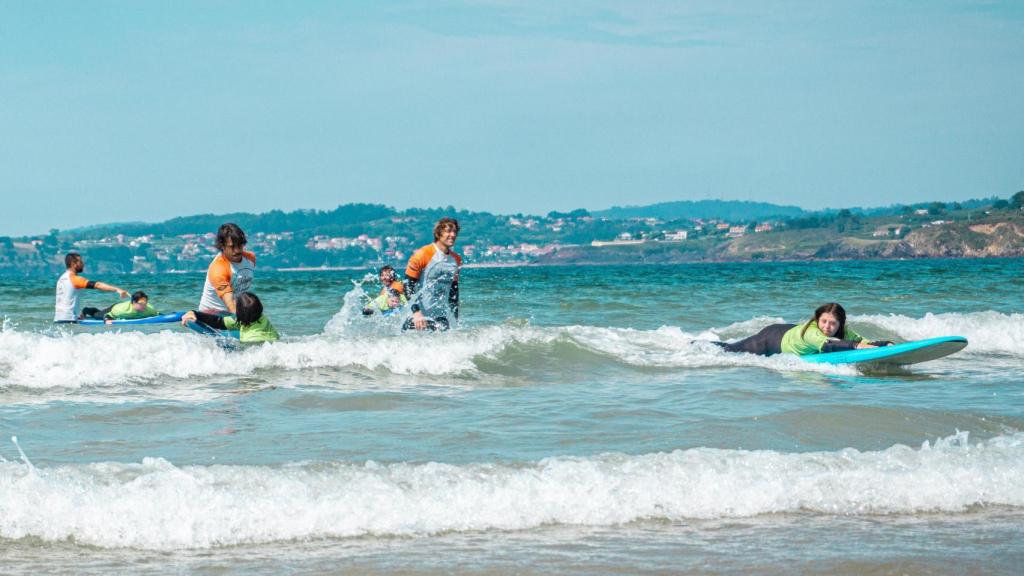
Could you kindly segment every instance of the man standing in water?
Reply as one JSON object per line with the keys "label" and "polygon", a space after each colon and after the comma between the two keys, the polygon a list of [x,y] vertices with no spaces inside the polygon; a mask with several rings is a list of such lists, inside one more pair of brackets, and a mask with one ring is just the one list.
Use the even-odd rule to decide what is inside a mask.
{"label": "man standing in water", "polygon": [[233,223],[227,223],[220,226],[216,240],[216,247],[221,251],[214,258],[209,266],[198,310],[205,313],[222,315],[235,314],[235,295],[250,291],[253,281],[256,259],[252,252],[244,251],[244,247],[247,242],[247,237],[240,227]]}
{"label": "man standing in water", "polygon": [[419,249],[411,256],[405,272],[412,315],[403,325],[403,329],[430,330],[448,330],[459,318],[459,272],[462,262],[461,257],[453,249],[460,227],[455,218],[443,217],[436,223],[433,230],[434,242]]}
{"label": "man standing in water", "polygon": [[128,298],[128,293],[119,287],[96,281],[91,281],[79,275],[84,271],[84,259],[77,253],[72,252],[67,254],[65,258],[66,271],[59,278],[56,285],[56,294],[54,322],[62,323],[69,322],[76,322],[79,318],[78,291],[82,289],[94,289],[112,292],[117,292],[120,298]]}

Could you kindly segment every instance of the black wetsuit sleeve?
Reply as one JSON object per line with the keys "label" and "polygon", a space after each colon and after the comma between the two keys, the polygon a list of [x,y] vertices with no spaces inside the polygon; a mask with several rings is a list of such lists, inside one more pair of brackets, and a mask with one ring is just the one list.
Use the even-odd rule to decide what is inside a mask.
{"label": "black wetsuit sleeve", "polygon": [[828,340],[823,346],[821,352],[824,353],[844,351],[852,350],[857,348],[859,341],[841,340]]}
{"label": "black wetsuit sleeve", "polygon": [[97,281],[87,281],[86,285],[86,289],[95,289],[95,284],[96,286]]}
{"label": "black wetsuit sleeve", "polygon": [[459,282],[456,280],[452,285],[449,295],[449,306],[456,320],[459,318]]}
{"label": "black wetsuit sleeve", "polygon": [[412,303],[410,308],[413,313],[418,312],[422,309],[414,298],[415,294],[419,287],[420,281],[418,278],[406,277],[405,283],[407,299]]}
{"label": "black wetsuit sleeve", "polygon": [[223,330],[227,329],[222,316],[195,311],[193,311],[196,317],[196,321],[216,329]]}

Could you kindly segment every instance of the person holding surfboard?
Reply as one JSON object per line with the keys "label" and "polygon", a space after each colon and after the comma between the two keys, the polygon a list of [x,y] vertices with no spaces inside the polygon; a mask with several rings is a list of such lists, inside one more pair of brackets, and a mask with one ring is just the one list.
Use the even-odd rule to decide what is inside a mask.
{"label": "person holding surfboard", "polygon": [[236,313],[234,295],[243,293],[251,289],[254,275],[256,260],[255,254],[244,250],[247,240],[246,233],[235,223],[225,223],[219,227],[216,238],[216,248],[220,251],[210,263],[198,309],[209,314],[227,315]]}
{"label": "person holding surfboard", "polygon": [[279,340],[279,334],[264,314],[262,302],[256,295],[250,292],[243,292],[236,296],[233,303],[236,313],[235,317],[204,313],[200,311],[192,310],[185,313],[180,320],[182,326],[188,326],[190,322],[198,322],[212,329],[233,331],[238,330],[241,343],[250,343],[273,342]]}
{"label": "person holding surfboard", "polygon": [[84,270],[85,262],[81,255],[72,251],[65,256],[66,271],[59,278],[56,285],[56,291],[54,322],[59,323],[73,323],[81,319],[79,314],[78,291],[84,289],[93,289],[117,293],[120,298],[128,298],[128,292],[116,286],[97,281],[91,281],[80,275]]}
{"label": "person holding surfboard", "polygon": [[846,326],[846,311],[839,303],[828,303],[817,308],[812,318],[805,323],[797,324],[772,324],[754,335],[734,343],[718,342],[713,343],[730,352],[744,352],[767,356],[783,353],[792,353],[800,356],[814,354],[878,347],[893,344],[887,341],[870,342]]}

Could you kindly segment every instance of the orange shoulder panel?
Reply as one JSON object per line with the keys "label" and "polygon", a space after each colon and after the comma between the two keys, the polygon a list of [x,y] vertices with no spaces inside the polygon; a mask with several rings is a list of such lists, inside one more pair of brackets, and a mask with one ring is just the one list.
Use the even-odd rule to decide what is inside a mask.
{"label": "orange shoulder panel", "polygon": [[220,254],[211,263],[208,272],[208,279],[211,285],[219,296],[223,298],[224,295],[232,291],[231,280],[231,269],[229,261]]}
{"label": "orange shoulder panel", "polygon": [[436,249],[433,242],[419,249],[410,257],[405,275],[410,278],[419,279],[422,270],[426,268],[430,261],[433,257]]}
{"label": "orange shoulder panel", "polygon": [[396,280],[391,283],[390,289],[402,295],[405,291],[405,286],[403,282]]}
{"label": "orange shoulder panel", "polygon": [[256,257],[254,253],[253,252],[243,251],[243,257],[249,260],[254,266],[256,263]]}
{"label": "orange shoulder panel", "polygon": [[70,279],[72,286],[77,289],[86,289],[89,281],[85,278],[76,274],[71,274]]}

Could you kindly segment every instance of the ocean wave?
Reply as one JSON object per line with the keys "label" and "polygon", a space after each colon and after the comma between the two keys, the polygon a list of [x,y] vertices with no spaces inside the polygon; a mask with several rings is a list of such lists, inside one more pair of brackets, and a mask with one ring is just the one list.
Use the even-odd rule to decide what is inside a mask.
{"label": "ocean wave", "polygon": [[379,536],[422,536],[454,531],[525,530],[546,525],[610,526],[639,521],[739,518],[782,513],[869,515],[962,512],[978,506],[1024,507],[1024,432],[971,444],[963,432],[916,449],[900,444],[881,451],[863,452],[850,448],[834,452],[790,453],[699,448],[642,455],[606,454],[587,458],[555,457],[524,464],[296,463],[279,466],[178,466],[157,457],[137,463],[108,462],[37,469],[27,462],[0,462],[0,537],[11,539],[30,537],[110,548],[183,549],[295,540]]}
{"label": "ocean wave", "polygon": [[899,338],[906,340],[924,339],[938,336],[955,335],[967,337],[969,344],[965,352],[987,352],[1006,353],[1018,355],[1024,354],[1024,314],[1017,313],[1007,314],[993,311],[966,313],[928,313],[920,318],[892,314],[888,315],[874,315],[852,316],[848,322],[861,326],[875,326]]}
{"label": "ocean wave", "polygon": [[691,334],[674,327],[646,330],[579,326],[551,327],[500,325],[466,329],[444,334],[397,333],[393,331],[345,335],[325,334],[296,338],[234,350],[224,349],[209,337],[169,330],[156,333],[122,332],[53,335],[12,330],[0,331],[0,385],[43,389],[115,386],[169,378],[182,379],[210,376],[248,375],[261,370],[293,370],[327,368],[350,368],[386,371],[393,374],[474,377],[487,375],[481,364],[522,366],[517,353],[527,349],[529,357],[552,358],[556,364],[567,360],[559,356],[559,344],[609,361],[634,367],[673,368],[752,366],[791,371],[837,372],[843,368],[808,364],[788,355],[769,358],[723,352],[706,341],[710,333]]}
{"label": "ocean wave", "polygon": [[[294,370],[328,368],[380,370],[399,375],[483,377],[504,365],[529,370],[524,358],[549,360],[545,367],[573,361],[573,355],[565,356],[564,349],[594,355],[598,360],[638,368],[675,369],[726,367],[758,367],[774,370],[852,374],[852,367],[805,363],[787,354],[769,358],[724,352],[709,341],[746,336],[782,318],[759,317],[694,333],[670,326],[649,330],[587,326],[534,326],[526,324],[507,324],[467,328],[444,334],[401,333],[394,319],[347,324],[348,315],[337,315],[324,334],[294,338],[238,350],[225,350],[209,338],[173,329],[150,333],[128,331],[69,334],[24,332],[6,325],[0,332],[0,385],[42,389],[116,386],[158,380],[221,376],[243,376],[263,370]],[[849,322],[868,336],[911,340],[953,334],[966,336],[970,343],[965,353],[993,353],[1024,354],[1024,315],[991,312],[930,314],[918,319],[902,316],[853,316]]]}

